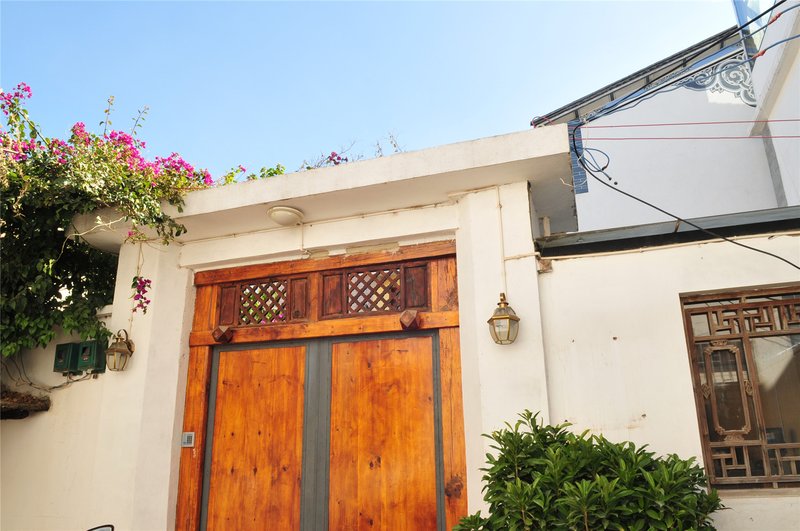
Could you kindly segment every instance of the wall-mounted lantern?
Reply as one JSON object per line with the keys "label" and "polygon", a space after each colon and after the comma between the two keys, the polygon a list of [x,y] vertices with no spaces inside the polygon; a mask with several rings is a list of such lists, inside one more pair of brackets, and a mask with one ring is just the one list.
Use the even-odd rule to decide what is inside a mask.
{"label": "wall-mounted lantern", "polygon": [[513,343],[517,337],[519,326],[519,318],[511,307],[507,304],[505,293],[500,293],[500,300],[492,316],[488,321],[491,336],[495,343],[504,345]]}
{"label": "wall-mounted lantern", "polygon": [[122,329],[113,337],[113,341],[106,350],[107,368],[112,371],[123,371],[129,358],[133,354],[135,347],[133,341],[129,339],[127,331]]}

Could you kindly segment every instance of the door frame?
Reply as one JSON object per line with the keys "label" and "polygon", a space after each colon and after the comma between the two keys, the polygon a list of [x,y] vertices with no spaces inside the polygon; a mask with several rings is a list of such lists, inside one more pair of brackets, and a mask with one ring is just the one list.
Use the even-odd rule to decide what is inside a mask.
{"label": "door frame", "polygon": [[196,295],[190,345],[184,412],[183,432],[194,432],[194,447],[181,447],[176,529],[200,530],[204,475],[207,452],[207,432],[214,348],[222,343],[214,339],[214,331],[231,311],[230,302],[234,283],[285,275],[304,275],[308,289],[306,315],[295,322],[236,327],[228,346],[285,341],[298,341],[346,336],[403,332],[405,328],[400,322],[398,312],[380,312],[332,319],[324,317],[322,307],[323,273],[351,268],[424,261],[427,305],[419,309],[415,323],[416,330],[437,332],[440,362],[438,367],[441,390],[441,426],[444,509],[447,528],[451,528],[467,513],[466,484],[466,462],[459,340],[459,315],[454,241],[446,241],[400,247],[396,250],[254,265],[199,272],[195,274]]}

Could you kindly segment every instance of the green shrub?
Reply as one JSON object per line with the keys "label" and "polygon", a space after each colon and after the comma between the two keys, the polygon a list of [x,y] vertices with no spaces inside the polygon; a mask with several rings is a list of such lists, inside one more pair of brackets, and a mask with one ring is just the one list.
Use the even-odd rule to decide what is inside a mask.
{"label": "green shrub", "polygon": [[709,514],[723,507],[716,492],[706,490],[707,482],[702,468],[691,459],[684,460],[675,455],[660,457],[630,442],[613,443],[601,436],[570,433],[566,424],[555,426],[543,425],[530,411],[525,411],[517,423],[490,435],[496,455],[487,454],[488,467],[484,469],[484,498],[490,505],[488,518],[479,513],[464,518],[454,529],[458,531],[547,529],[552,530],[663,530],[714,530]]}

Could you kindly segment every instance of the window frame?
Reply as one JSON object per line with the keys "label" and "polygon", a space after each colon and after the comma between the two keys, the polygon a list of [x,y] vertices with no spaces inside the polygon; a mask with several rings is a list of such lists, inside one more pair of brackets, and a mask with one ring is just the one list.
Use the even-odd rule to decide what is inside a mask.
{"label": "window frame", "polygon": [[[800,486],[800,443],[770,443],[765,420],[757,367],[751,341],[758,338],[800,335],[800,283],[786,284],[714,291],[681,295],[680,300],[699,429],[705,466],[710,485],[716,488],[783,488]],[[710,353],[715,350],[730,350],[732,356],[737,357],[739,387],[741,387],[745,417],[751,403],[754,414],[752,421],[757,439],[743,439],[750,431],[724,430],[724,434],[709,423],[706,408],[707,401],[712,411],[712,417],[716,419],[716,410],[709,398],[713,385],[702,386],[697,344],[707,343],[702,355],[708,358],[703,364],[711,360]],[[759,448],[764,470],[764,475],[752,475],[749,446]],[[708,335],[695,334],[692,315],[708,315]],[[798,474],[773,473],[771,464],[776,460],[777,466],[783,468],[786,457],[791,457],[788,471]],[[745,475],[727,475],[726,466],[743,465]],[[711,441],[710,429],[726,437],[723,441]],[[793,297],[776,301],[762,300],[769,297],[788,295]],[[760,318],[766,315],[759,310],[768,308],[770,312],[766,323]],[[729,448],[729,458],[719,453]],[[722,473],[718,475],[715,461],[720,461],[719,466]],[[742,455],[742,463],[738,463],[738,455]],[[705,368],[707,380],[710,369]],[[723,317],[722,310],[729,312]]]}

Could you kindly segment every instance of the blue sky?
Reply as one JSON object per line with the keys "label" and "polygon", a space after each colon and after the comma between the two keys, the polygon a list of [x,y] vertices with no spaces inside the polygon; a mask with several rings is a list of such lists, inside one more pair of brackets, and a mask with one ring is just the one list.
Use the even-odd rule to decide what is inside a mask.
{"label": "blue sky", "polygon": [[209,168],[215,176],[240,163],[250,170],[279,163],[294,171],[304,159],[352,145],[351,155],[375,156],[374,142],[381,140],[388,154],[387,134],[393,133],[406,151],[526,129],[532,116],[543,114],[735,24],[731,1],[631,1],[475,3],[195,2],[21,2],[0,1],[0,84],[5,90],[23,80],[32,86],[31,114],[49,136],[64,136],[76,120],[96,129],[109,94],[116,98],[112,127],[129,130],[137,109],[149,105],[150,113],[141,134],[150,157],[177,151],[196,166]]}

